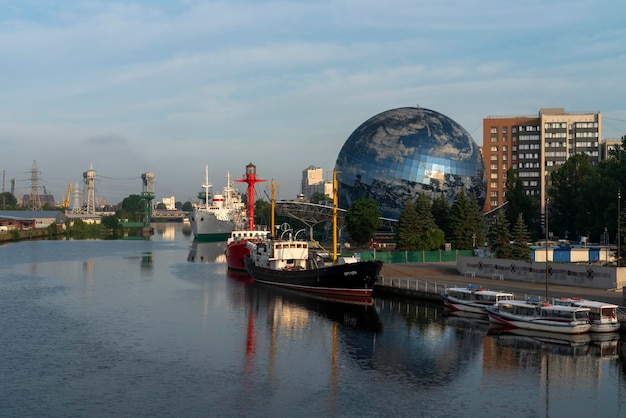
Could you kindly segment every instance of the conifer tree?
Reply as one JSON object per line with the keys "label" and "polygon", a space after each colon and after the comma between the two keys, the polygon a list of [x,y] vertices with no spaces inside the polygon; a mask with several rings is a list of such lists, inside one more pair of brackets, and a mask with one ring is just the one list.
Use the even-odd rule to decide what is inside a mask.
{"label": "conifer tree", "polygon": [[504,211],[499,211],[494,221],[491,225],[488,232],[489,246],[490,252],[498,258],[502,258],[509,259],[513,258],[512,246],[510,242],[510,238],[509,225],[505,215]]}
{"label": "conifer tree", "polygon": [[531,261],[531,252],[528,243],[530,239],[530,235],[525,224],[522,213],[519,213],[516,223],[513,226],[511,237],[513,241],[512,246],[512,258],[518,260]]}
{"label": "conifer tree", "polygon": [[467,195],[463,192],[461,192],[456,195],[450,210],[450,240],[455,249],[459,249],[472,248],[471,234],[468,241],[467,232],[471,230],[471,221],[469,220],[467,215],[468,211]]}
{"label": "conifer tree", "polygon": [[424,193],[417,196],[415,204],[415,209],[417,216],[418,227],[417,234],[417,250],[429,251],[440,248],[445,242],[445,237],[443,232],[436,224],[431,211],[431,203],[428,197]]}
{"label": "conifer tree", "polygon": [[395,238],[397,250],[404,251],[413,251],[417,249],[417,236],[418,224],[417,213],[412,201],[409,200],[401,214],[398,221],[398,227]]}
{"label": "conifer tree", "polygon": [[468,249],[473,247],[474,239],[478,246],[485,241],[485,221],[475,195],[468,198],[464,191],[460,191],[456,196],[450,211],[450,240],[456,249]]}
{"label": "conifer tree", "polygon": [[477,246],[482,246],[486,241],[486,233],[487,229],[485,219],[481,206],[479,205],[477,195],[474,193],[472,193],[469,200],[470,218],[471,216],[473,228],[472,233],[475,237],[472,237],[473,242],[475,240]]}
{"label": "conifer tree", "polygon": [[444,194],[441,194],[433,200],[431,207],[431,212],[433,216],[434,220],[436,224],[444,233],[445,239],[450,239],[450,205],[447,199]]}

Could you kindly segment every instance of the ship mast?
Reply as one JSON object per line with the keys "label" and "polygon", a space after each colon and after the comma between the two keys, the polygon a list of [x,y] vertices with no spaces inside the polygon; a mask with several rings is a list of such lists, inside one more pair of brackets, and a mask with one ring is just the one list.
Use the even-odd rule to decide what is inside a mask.
{"label": "ship mast", "polygon": [[247,230],[251,231],[255,230],[254,219],[254,187],[256,183],[266,181],[265,179],[256,179],[256,166],[250,162],[246,167],[246,173],[242,180],[235,180],[238,182],[247,183]]}
{"label": "ship mast", "polygon": [[205,165],[205,182],[202,186],[204,189],[205,193],[205,208],[209,208],[208,207],[209,189],[212,187],[209,183],[208,176],[208,165],[209,164]]}
{"label": "ship mast", "polygon": [[275,232],[275,192],[274,181],[272,178],[271,185],[271,217],[270,228],[271,236],[274,236]]}

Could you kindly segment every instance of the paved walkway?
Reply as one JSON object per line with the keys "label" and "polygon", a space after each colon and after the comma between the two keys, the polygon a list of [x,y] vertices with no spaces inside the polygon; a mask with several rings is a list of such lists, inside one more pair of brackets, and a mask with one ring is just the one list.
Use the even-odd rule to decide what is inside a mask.
{"label": "paved walkway", "polygon": [[[518,294],[534,295],[544,297],[546,293],[546,287],[545,282],[525,282],[508,279],[502,280],[493,280],[489,278],[477,277],[465,277],[456,270],[456,262],[444,262],[442,263],[384,263],[381,273],[386,279],[390,278],[397,279],[416,280],[449,286],[456,285],[464,286],[470,284],[479,285],[487,289],[496,290],[501,290]],[[548,297],[579,297],[611,303],[626,307],[625,297],[622,291],[611,291],[599,289],[557,285],[548,286]]]}

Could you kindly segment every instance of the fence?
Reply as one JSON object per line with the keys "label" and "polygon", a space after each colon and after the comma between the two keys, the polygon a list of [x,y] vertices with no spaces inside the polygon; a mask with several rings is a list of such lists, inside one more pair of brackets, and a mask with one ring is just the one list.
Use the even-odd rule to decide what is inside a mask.
{"label": "fence", "polygon": [[[444,292],[449,288],[460,287],[467,287],[467,284],[448,284],[436,283],[413,279],[392,278],[380,277],[376,285],[378,290],[384,292],[388,292],[391,288],[400,292],[390,292],[393,293],[398,293],[419,298],[432,299],[439,299]],[[516,300],[545,300],[543,296],[535,294],[511,292]],[[618,306],[618,314],[622,317],[621,321],[626,320],[626,306]],[[553,303],[555,298],[549,298],[549,302]]]}
{"label": "fence", "polygon": [[375,259],[380,260],[386,263],[418,263],[441,262],[447,262],[456,261],[458,256],[473,256],[472,250],[433,251],[393,251],[389,252],[385,251],[368,250],[358,253],[357,253],[361,260],[370,260]]}

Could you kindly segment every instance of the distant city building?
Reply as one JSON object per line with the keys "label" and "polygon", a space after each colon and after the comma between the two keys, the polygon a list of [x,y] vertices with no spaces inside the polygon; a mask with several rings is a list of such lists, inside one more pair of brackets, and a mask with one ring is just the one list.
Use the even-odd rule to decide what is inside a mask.
{"label": "distant city building", "polygon": [[323,175],[323,169],[319,167],[315,167],[311,165],[302,171],[301,192],[304,200],[310,201],[311,198],[314,194],[319,193],[323,194],[331,198],[333,193],[332,186],[332,181],[325,181]]}
{"label": "distant city building", "polygon": [[56,205],[54,197],[52,194],[39,194],[35,200],[36,201],[31,201],[31,194],[27,194],[22,196],[21,206],[25,208],[35,207],[36,208],[40,208],[44,206],[53,207]]}
{"label": "distant city building", "polygon": [[546,189],[550,186],[551,173],[557,170],[574,154],[583,153],[587,154],[594,165],[600,158],[600,139],[602,135],[602,119],[600,113],[568,113],[562,108],[546,108],[540,110],[538,116],[487,117],[483,121],[483,144],[482,151],[487,177],[487,196],[483,210],[487,212],[501,206],[505,201],[507,170],[511,168],[517,170],[527,195],[535,197],[543,214],[545,210]]}
{"label": "distant city building", "polygon": [[167,210],[176,210],[175,203],[176,205],[175,196],[170,196],[172,197],[162,199],[162,202],[165,206]]}
{"label": "distant city building", "polygon": [[600,144],[600,160],[605,160],[609,158],[611,152],[615,150],[618,146],[622,144],[622,139],[604,139]]}

